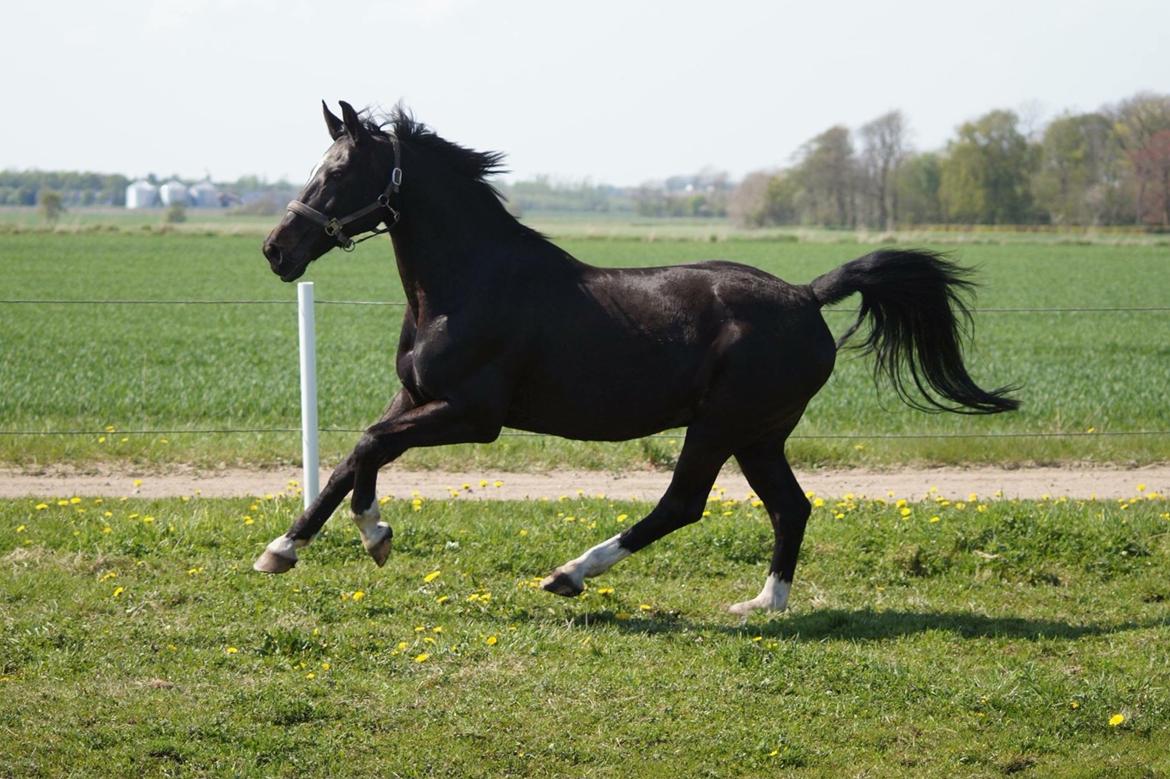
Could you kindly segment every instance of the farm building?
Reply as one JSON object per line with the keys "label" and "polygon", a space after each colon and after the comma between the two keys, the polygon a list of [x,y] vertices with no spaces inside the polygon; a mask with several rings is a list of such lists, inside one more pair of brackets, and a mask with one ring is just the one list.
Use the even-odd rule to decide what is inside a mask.
{"label": "farm building", "polygon": [[164,206],[179,205],[185,206],[189,204],[188,190],[186,186],[177,180],[173,179],[160,186],[159,190],[159,194],[161,201]]}
{"label": "farm building", "polygon": [[219,191],[208,179],[193,185],[188,191],[191,206],[203,208],[219,207],[221,204]]}
{"label": "farm building", "polygon": [[158,197],[158,188],[147,181],[140,179],[127,185],[125,202],[128,209],[150,208],[156,205]]}

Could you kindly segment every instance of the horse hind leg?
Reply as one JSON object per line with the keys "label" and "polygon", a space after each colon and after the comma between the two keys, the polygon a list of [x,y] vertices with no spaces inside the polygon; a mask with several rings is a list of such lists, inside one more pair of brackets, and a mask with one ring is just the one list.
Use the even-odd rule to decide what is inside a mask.
{"label": "horse hind leg", "polygon": [[699,442],[689,431],[669,487],[654,509],[644,518],[625,531],[591,548],[580,556],[558,567],[542,581],[541,587],[547,591],[567,597],[575,597],[585,590],[584,580],[601,574],[626,557],[673,531],[700,519],[711,488],[727,456],[719,448]]}
{"label": "horse hind leg", "polygon": [[809,502],[799,485],[783,452],[783,440],[777,442],[757,445],[736,453],[736,458],[751,487],[763,502],[771,520],[775,537],[769,573],[762,590],[755,598],[729,606],[729,611],[745,617],[755,610],[784,611],[787,606],[798,555],[811,509]]}

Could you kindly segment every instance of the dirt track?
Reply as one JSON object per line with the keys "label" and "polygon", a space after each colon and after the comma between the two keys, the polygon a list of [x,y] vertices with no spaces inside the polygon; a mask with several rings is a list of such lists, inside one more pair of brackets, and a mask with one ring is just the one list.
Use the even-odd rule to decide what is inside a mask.
{"label": "dirt track", "polygon": [[[856,470],[796,471],[802,487],[819,495],[836,496],[852,493],[859,496],[921,498],[934,488],[937,494],[953,498],[966,498],[972,492],[982,497],[1039,498],[1043,496],[1111,499],[1136,496],[1140,485],[1145,485],[1145,493],[1170,494],[1170,464],[1131,469],[1087,467],[1003,469],[983,468],[950,468],[882,471]],[[290,489],[290,482],[302,478],[298,470],[233,470],[198,471],[174,468],[159,472],[98,469],[86,471],[59,470],[36,472],[0,469],[0,498],[83,496],[116,496],[167,497],[190,495],[213,497],[253,496],[279,493]],[[624,499],[656,500],[670,481],[666,472],[638,471],[618,474],[590,471],[555,471],[544,473],[460,473],[387,469],[380,474],[379,494],[407,498],[415,491],[425,498],[448,498],[453,489],[465,498],[506,499],[575,497],[579,494]],[[717,482],[728,497],[745,497],[750,489],[741,475],[726,469]]]}

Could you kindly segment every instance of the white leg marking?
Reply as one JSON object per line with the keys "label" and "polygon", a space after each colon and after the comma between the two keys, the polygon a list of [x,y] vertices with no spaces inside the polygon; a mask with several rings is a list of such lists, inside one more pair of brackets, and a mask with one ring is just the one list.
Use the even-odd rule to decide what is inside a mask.
{"label": "white leg marking", "polygon": [[292,539],[287,536],[280,536],[267,545],[266,551],[281,557],[292,560],[298,560],[296,549],[301,548],[308,545],[309,541],[302,539]]}
{"label": "white leg marking", "polygon": [[563,565],[554,571],[554,576],[559,573],[569,576],[579,588],[583,587],[585,578],[599,575],[630,555],[630,551],[620,544],[620,535],[616,535],[611,538],[591,548],[579,557]]}
{"label": "white leg marking", "polygon": [[387,523],[380,521],[380,512],[376,500],[362,513],[353,515],[353,520],[358,527],[363,546],[374,559],[379,567],[383,566],[389,556],[392,531]]}
{"label": "white leg marking", "polygon": [[753,599],[731,605],[728,611],[745,617],[752,611],[758,609],[777,611],[786,611],[790,587],[790,583],[779,580],[778,576],[773,573],[768,576],[761,592]]}

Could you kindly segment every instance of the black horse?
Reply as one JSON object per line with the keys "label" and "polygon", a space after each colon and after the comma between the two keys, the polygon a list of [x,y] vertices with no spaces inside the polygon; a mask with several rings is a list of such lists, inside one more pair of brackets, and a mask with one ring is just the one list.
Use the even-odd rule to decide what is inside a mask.
{"label": "black horse", "polygon": [[[556,569],[542,582],[547,591],[571,597],[583,592],[584,581],[665,535],[700,518],[713,483],[724,462],[734,456],[772,521],[775,540],[769,576],[758,597],[730,606],[733,613],[785,608],[810,507],[784,455],[785,443],[809,402],[830,376],[840,343],[868,322],[865,346],[902,399],[919,408],[989,415],[1018,407],[1006,388],[984,391],[971,379],[962,361],[960,336],[969,314],[962,297],[972,286],[964,269],[929,251],[881,250],[844,264],[807,284],[790,284],[755,268],[725,261],[621,270],[596,268],[579,261],[512,217],[485,178],[500,169],[501,154],[478,152],[447,142],[399,107],[381,125],[342,102],[342,119],[323,108],[333,145],[262,249],[272,269],[284,282],[299,278],[311,262],[337,246],[350,250],[357,234],[389,231],[407,301],[395,367],[403,388],[331,477],[318,498],[254,563],[258,571],[285,573],[351,489],[351,507],[366,549],[380,566],[388,556],[392,531],[380,518],[375,493],[377,471],[411,447],[494,441],[503,426],[582,440],[626,440],[685,425],[687,432],[670,485],[653,511],[631,527]],[[858,320],[836,344],[819,309],[859,291],[862,299]]]}

